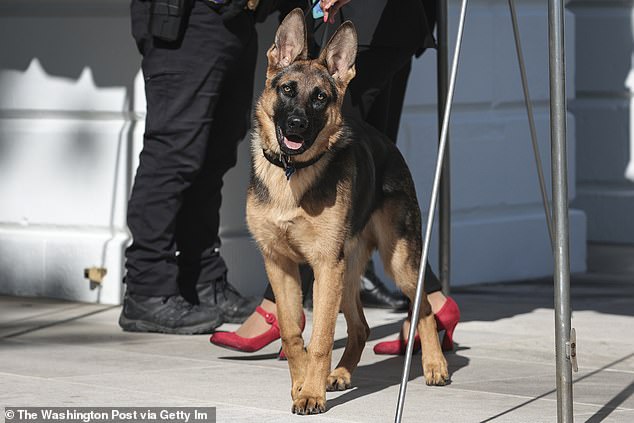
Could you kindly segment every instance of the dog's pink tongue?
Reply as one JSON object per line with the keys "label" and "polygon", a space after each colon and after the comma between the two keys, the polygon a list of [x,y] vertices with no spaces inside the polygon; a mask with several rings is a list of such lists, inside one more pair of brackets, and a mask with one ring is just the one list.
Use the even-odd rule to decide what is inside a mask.
{"label": "dog's pink tongue", "polygon": [[289,149],[296,150],[300,148],[301,148],[302,144],[301,142],[296,142],[292,141],[285,137],[284,138],[284,143]]}

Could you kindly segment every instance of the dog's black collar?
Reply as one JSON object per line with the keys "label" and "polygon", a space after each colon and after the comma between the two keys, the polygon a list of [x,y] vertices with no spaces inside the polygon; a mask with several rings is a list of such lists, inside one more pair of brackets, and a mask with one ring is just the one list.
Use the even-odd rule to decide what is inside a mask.
{"label": "dog's black collar", "polygon": [[267,151],[263,149],[263,155],[268,161],[274,165],[284,169],[287,180],[290,180],[290,177],[294,174],[297,169],[301,169],[310,166],[314,164],[322,158],[325,153],[320,154],[310,160],[303,162],[292,162],[291,157],[285,154],[274,155]]}

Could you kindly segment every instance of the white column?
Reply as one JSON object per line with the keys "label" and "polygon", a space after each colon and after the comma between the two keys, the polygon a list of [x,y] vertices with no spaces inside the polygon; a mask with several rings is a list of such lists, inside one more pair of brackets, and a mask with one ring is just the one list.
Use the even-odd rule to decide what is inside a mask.
{"label": "white column", "polygon": [[632,48],[634,44],[633,7],[632,2],[613,0],[594,2],[586,0],[573,0],[569,7],[574,16],[577,33],[577,57],[576,99],[569,105],[574,115],[577,132],[577,176],[578,196],[573,205],[584,210],[588,217],[588,241],[597,244],[609,244],[634,245],[634,117],[632,113],[632,94],[634,81]]}

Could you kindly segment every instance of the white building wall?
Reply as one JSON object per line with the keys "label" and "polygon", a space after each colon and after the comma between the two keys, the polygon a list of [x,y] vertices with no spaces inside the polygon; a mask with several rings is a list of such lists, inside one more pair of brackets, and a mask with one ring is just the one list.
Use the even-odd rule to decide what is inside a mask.
{"label": "white building wall", "polygon": [[[126,1],[120,0],[105,2],[6,0],[0,7],[0,293],[66,298],[92,302],[117,303],[120,299],[123,250],[128,238],[125,222],[125,206],[131,177],[133,140],[140,135],[134,110],[134,81],[138,72],[139,60],[132,41]],[[108,271],[104,285],[93,289],[84,277],[84,268],[93,266],[106,267]]]}
{"label": "white building wall", "polygon": [[[454,114],[451,122],[452,256],[451,283],[455,285],[486,281],[499,281],[546,276],[552,273],[552,261],[527,121],[507,0],[470,1],[466,21],[463,47],[456,88]],[[434,140],[436,133],[435,51],[416,61],[408,93],[399,143],[412,168],[419,186],[419,197],[423,207],[428,206],[436,150]],[[531,96],[533,103],[540,150],[550,195],[550,160],[547,2],[526,0],[517,2],[520,28]],[[572,208],[570,212],[571,246],[571,267],[573,272],[585,271],[585,217],[583,212]],[[569,99],[574,99],[575,63],[575,25],[568,12],[566,18],[567,66],[567,94]],[[568,144],[570,181],[569,198],[575,199],[575,131],[574,116],[568,113]],[[450,33],[453,45],[458,17],[459,1],[450,1]]]}
{"label": "white building wall", "polygon": [[[630,0],[605,0],[600,2],[587,0],[574,0],[570,4],[577,30],[576,58],[577,76],[575,101],[571,103],[571,109],[576,119],[578,149],[576,158],[578,169],[577,177],[578,195],[574,205],[588,213],[588,240],[594,243],[621,244],[634,245],[634,120],[632,103],[634,86],[633,57],[634,42],[633,25],[634,2]],[[630,262],[634,251],[630,249]]]}
{"label": "white building wall", "polygon": [[[54,6],[37,0],[6,0],[0,4],[0,236],[0,293],[57,297],[115,304],[121,299],[123,252],[129,238],[125,225],[125,206],[142,139],[144,110],[143,89],[138,70],[140,60],[130,35],[127,0],[110,0],[106,2],[56,1]],[[451,132],[453,206],[452,283],[456,285],[544,276],[552,273],[552,260],[536,178],[506,0],[470,1]],[[436,152],[435,51],[430,51],[414,63],[398,144],[408,160],[417,183],[420,204],[427,207]],[[232,282],[247,294],[261,294],[266,280],[259,257],[244,224],[244,196],[248,178],[248,142],[241,143],[239,163],[225,178],[221,235]],[[542,157],[549,176],[547,13],[545,3],[537,0],[519,0],[518,5],[529,78],[535,107]],[[585,214],[571,209],[571,260],[573,272],[585,270]],[[264,52],[273,38],[275,19],[260,27],[260,56],[255,87],[263,86]],[[568,95],[574,98],[574,21],[568,19]],[[109,271],[101,288],[92,289],[83,276],[84,267],[105,266]],[[575,157],[575,121],[569,116],[569,157]],[[450,33],[456,33],[457,1],[450,1]],[[575,181],[575,160],[570,161],[570,180]],[[576,196],[574,184],[570,188],[571,199]]]}

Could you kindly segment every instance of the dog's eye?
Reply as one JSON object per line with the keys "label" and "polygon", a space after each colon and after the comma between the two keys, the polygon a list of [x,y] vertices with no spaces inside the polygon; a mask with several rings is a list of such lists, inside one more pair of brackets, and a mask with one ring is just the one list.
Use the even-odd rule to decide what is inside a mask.
{"label": "dog's eye", "polygon": [[325,101],[327,97],[327,95],[325,93],[321,92],[317,95],[317,100],[321,101]]}
{"label": "dog's eye", "polygon": [[294,92],[293,91],[292,87],[288,86],[290,85],[285,85],[283,86],[282,87],[282,91],[285,95],[290,96],[292,96]]}

